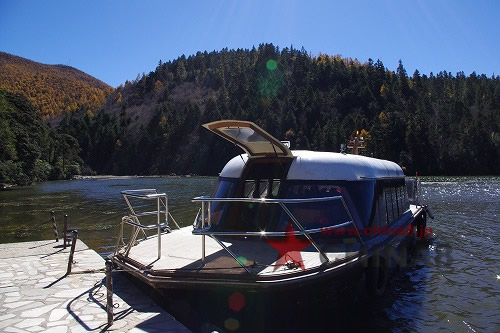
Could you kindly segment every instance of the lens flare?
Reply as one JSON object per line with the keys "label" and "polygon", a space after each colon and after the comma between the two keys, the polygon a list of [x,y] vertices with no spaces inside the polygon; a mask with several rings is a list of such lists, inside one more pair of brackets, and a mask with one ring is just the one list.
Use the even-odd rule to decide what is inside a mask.
{"label": "lens flare", "polygon": [[238,329],[240,325],[238,320],[234,318],[229,318],[224,321],[224,325],[227,330],[234,331]]}
{"label": "lens flare", "polygon": [[238,312],[244,307],[245,303],[245,297],[242,293],[238,292],[233,292],[228,299],[229,307],[232,311]]}
{"label": "lens flare", "polygon": [[271,106],[272,102],[277,98],[284,84],[284,75],[282,71],[277,67],[277,61],[273,59],[269,59],[266,63],[266,69],[258,74],[258,90],[263,106],[267,107]]}
{"label": "lens flare", "polygon": [[246,265],[248,261],[245,257],[241,256],[237,258],[237,261],[242,265]]}
{"label": "lens flare", "polygon": [[271,71],[274,71],[277,67],[277,62],[275,60],[271,59],[266,62],[266,68]]}

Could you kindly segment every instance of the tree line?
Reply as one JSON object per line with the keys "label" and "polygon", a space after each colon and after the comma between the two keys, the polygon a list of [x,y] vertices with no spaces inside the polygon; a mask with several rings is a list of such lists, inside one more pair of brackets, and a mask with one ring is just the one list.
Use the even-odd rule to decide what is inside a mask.
{"label": "tree line", "polygon": [[81,160],[80,168],[102,174],[185,174],[216,175],[227,161],[241,151],[201,127],[202,123],[223,119],[237,119],[253,121],[277,138],[291,141],[292,149],[306,149],[335,152],[358,130],[363,130],[367,144],[364,154],[394,161],[404,167],[407,174],[438,175],[478,175],[499,174],[500,116],[500,78],[496,76],[442,72],[426,75],[416,71],[409,76],[401,61],[395,72],[387,69],[380,60],[361,63],[357,60],[322,54],[314,56],[293,47],[281,49],[271,44],[261,44],[257,48],[203,52],[158,64],[155,70],[126,82],[112,93],[98,111],[82,110],[66,114],[54,132],[74,138],[77,143]]}
{"label": "tree line", "polygon": [[80,150],[78,141],[72,136],[52,128],[43,121],[39,111],[22,96],[0,90],[0,184],[12,184],[25,185],[50,179],[58,179],[69,178],[73,175],[81,173],[84,162],[79,156]]}

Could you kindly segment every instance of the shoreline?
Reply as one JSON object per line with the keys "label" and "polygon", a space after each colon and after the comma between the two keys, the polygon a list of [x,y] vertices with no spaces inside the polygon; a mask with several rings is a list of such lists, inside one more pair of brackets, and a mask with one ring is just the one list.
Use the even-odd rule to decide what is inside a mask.
{"label": "shoreline", "polygon": [[194,174],[179,175],[173,174],[169,174],[171,175],[124,175],[120,176],[114,175],[91,175],[87,176],[77,175],[73,176],[70,180],[93,179],[116,179],[139,178],[180,178],[203,177],[217,177],[215,176],[202,176]]}
{"label": "shoreline", "polygon": [[[118,179],[141,178],[205,178],[218,177],[218,175],[211,175],[213,176],[206,175],[202,176],[202,175],[191,174],[181,175],[169,174],[171,175],[125,175],[121,176],[113,175],[76,175],[67,180],[107,180]],[[487,178],[500,179],[500,175],[495,175],[451,176],[445,176],[440,175],[436,176],[419,176],[420,180],[426,183],[435,183],[450,182],[450,179],[444,180],[437,180],[439,179],[430,180],[430,178]],[[36,184],[41,183],[56,181],[63,181],[64,179],[58,180],[48,180],[41,182],[36,182],[31,184],[21,185],[14,184],[0,183],[0,192],[7,191],[23,187],[29,187]],[[407,178],[414,178],[415,176],[406,175]]]}
{"label": "shoreline", "polygon": [[42,183],[55,181],[80,180],[107,180],[118,179],[141,178],[190,178],[194,177],[199,178],[204,178],[217,177],[217,175],[211,176],[204,176],[193,174],[179,175],[171,174],[169,175],[126,175],[122,176],[110,175],[87,175],[85,176],[81,175],[77,175],[73,176],[69,179],[65,179],[47,180],[39,182],[33,182],[35,183],[21,185],[15,184],[0,183],[0,191],[7,191],[24,187],[29,187],[38,184]]}
{"label": "shoreline", "polygon": [[[70,180],[91,179],[116,179],[139,178],[192,178],[190,177],[203,178],[218,177],[218,175],[204,175],[188,174],[182,175],[171,174],[167,175],[120,175],[122,176],[114,175],[87,175],[89,176],[77,175],[73,176]],[[420,176],[419,174],[418,178],[422,180],[427,180],[430,178],[436,178],[434,179],[443,178],[500,178],[500,175],[462,175],[458,176],[454,175],[432,175]],[[415,178],[415,175],[405,175],[406,178]],[[434,182],[442,182],[438,180],[434,180]],[[442,180],[447,182],[450,180]],[[9,185],[12,186],[17,186],[15,185]]]}

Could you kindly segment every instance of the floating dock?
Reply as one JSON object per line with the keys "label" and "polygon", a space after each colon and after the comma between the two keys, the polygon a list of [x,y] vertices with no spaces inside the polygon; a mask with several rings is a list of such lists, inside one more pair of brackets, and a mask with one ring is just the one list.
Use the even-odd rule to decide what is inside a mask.
{"label": "floating dock", "polygon": [[9,332],[37,332],[41,331],[60,332],[118,331],[137,332],[191,332],[160,307],[129,280],[117,272],[113,273],[113,307],[114,321],[112,325],[108,325],[106,306],[107,291],[105,281],[105,260],[98,254],[89,248],[81,241],[77,239],[71,272],[68,276],[67,271],[70,247],[64,249],[62,242],[42,241],[0,244],[0,331]]}

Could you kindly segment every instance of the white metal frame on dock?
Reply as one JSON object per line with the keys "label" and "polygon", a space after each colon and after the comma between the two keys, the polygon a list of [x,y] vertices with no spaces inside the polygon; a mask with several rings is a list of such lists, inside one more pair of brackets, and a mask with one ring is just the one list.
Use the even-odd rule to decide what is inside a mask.
{"label": "white metal frame on dock", "polygon": [[[169,211],[168,196],[164,193],[159,193],[154,189],[141,189],[137,190],[128,190],[120,192],[127,204],[130,214],[122,218],[115,251],[115,254],[119,253],[122,248],[126,257],[135,244],[138,236],[141,231],[147,239],[147,237],[145,230],[157,230],[158,246],[158,259],[161,259],[161,235],[163,231],[167,232],[171,231],[169,224],[169,216],[177,228],[177,229],[181,229]],[[146,200],[156,200],[156,210],[150,211],[136,212],[131,203],[130,198]],[[152,216],[156,215],[156,224],[145,225],[141,223],[139,217]],[[133,227],[131,236],[126,244],[124,240],[124,227],[125,223]]]}

